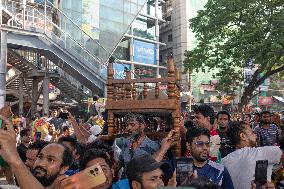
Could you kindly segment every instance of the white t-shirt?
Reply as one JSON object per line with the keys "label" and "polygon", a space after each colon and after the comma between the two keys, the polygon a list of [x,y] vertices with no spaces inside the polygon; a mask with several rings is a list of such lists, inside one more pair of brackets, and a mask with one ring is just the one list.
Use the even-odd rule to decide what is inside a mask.
{"label": "white t-shirt", "polygon": [[268,160],[267,180],[271,181],[272,169],[273,165],[279,163],[281,158],[282,152],[279,147],[275,146],[266,146],[264,147],[256,147],[258,148],[247,147],[239,149],[231,153],[222,159],[222,163],[228,170],[231,176],[233,183],[235,189],[251,189],[251,182],[254,178],[256,162],[258,160]]}

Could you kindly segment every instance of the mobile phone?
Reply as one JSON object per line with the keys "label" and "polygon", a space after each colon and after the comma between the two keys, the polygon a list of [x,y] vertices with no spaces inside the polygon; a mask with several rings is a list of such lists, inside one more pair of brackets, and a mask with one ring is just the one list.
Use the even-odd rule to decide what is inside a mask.
{"label": "mobile phone", "polygon": [[268,160],[258,160],[257,162],[256,160],[255,175],[255,179],[256,189],[261,189],[261,186],[265,184],[266,184],[267,180],[267,172],[268,164]]}
{"label": "mobile phone", "polygon": [[[100,165],[98,164],[95,165],[85,169],[79,173],[70,176],[70,178],[73,182],[71,183],[75,183],[76,189],[91,189],[96,187],[105,183],[107,179]],[[74,187],[74,185],[70,186],[67,186],[63,189],[73,189]]]}
{"label": "mobile phone", "polygon": [[189,178],[192,174],[194,170],[193,167],[193,162],[192,158],[181,157],[176,159],[176,169],[177,185],[180,186],[184,184]]}

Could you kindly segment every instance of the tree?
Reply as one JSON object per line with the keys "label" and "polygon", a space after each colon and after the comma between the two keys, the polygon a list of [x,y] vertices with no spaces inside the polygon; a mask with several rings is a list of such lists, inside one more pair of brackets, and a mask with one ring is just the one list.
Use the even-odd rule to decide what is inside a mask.
{"label": "tree", "polygon": [[[250,101],[256,88],[263,83],[265,79],[277,73],[281,74],[284,70],[284,0],[209,0],[203,10],[198,11],[198,16],[190,20],[190,27],[196,35],[197,42],[197,46],[192,50],[184,52],[186,57],[184,63],[185,71],[198,71],[206,68],[220,70],[216,76],[219,80],[217,88],[225,94],[232,94],[238,87],[243,87],[243,91],[239,107],[240,109]],[[253,64],[256,69],[249,84],[244,86],[244,78],[243,69],[249,62]]]}

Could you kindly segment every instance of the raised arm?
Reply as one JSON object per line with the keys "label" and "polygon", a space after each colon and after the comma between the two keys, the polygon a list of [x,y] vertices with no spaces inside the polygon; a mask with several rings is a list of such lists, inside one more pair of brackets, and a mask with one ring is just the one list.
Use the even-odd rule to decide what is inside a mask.
{"label": "raised arm", "polygon": [[7,130],[0,129],[0,143],[1,147],[0,150],[0,154],[5,161],[10,165],[17,179],[19,185],[21,189],[28,189],[32,188],[37,189],[44,189],[44,188],[41,184],[32,174],[28,169],[24,163],[20,158],[16,148],[16,135],[14,131],[13,127],[10,121],[5,117],[0,115],[1,120],[2,119],[6,126]]}

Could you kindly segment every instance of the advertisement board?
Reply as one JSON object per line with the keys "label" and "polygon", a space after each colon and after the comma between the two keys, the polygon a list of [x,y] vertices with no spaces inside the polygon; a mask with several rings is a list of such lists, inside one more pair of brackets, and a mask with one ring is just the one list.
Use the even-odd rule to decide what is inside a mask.
{"label": "advertisement board", "polygon": [[[124,71],[126,67],[128,69],[131,70],[131,66],[127,64],[125,64],[113,63],[114,77],[116,79],[121,79],[125,78],[125,74]],[[106,79],[107,75],[107,68],[103,68],[102,70],[101,68],[101,73]]]}
{"label": "advertisement board", "polygon": [[140,63],[156,65],[156,48],[154,44],[137,40],[134,40],[134,61]]}

